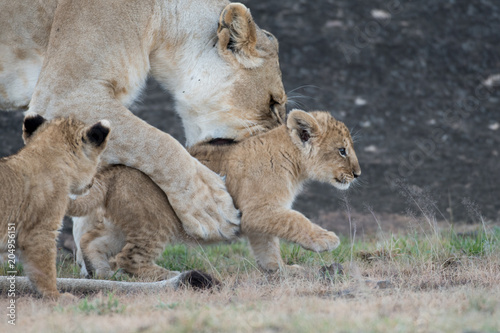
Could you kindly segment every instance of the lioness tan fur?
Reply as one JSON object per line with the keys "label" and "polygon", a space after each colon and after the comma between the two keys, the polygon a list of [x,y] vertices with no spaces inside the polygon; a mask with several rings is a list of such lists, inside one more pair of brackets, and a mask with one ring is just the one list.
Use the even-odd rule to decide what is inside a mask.
{"label": "lioness tan fur", "polygon": [[39,115],[28,114],[24,120],[23,137],[27,145],[16,154],[9,157],[0,159],[0,247],[8,252],[8,271],[15,271],[16,255],[20,254],[25,272],[38,291],[44,296],[57,299],[59,295],[56,286],[56,237],[69,200],[68,196],[83,194],[91,187],[100,157],[105,147],[110,129],[108,121],[102,121],[92,126],[86,126],[81,122],[70,119],[56,119],[48,122]]}
{"label": "lioness tan fur", "polygon": [[0,110],[28,109],[50,118],[70,115],[89,124],[103,118],[110,119],[115,129],[103,158],[104,163],[122,164],[136,168],[148,175],[167,195],[186,232],[198,238],[229,237],[239,228],[238,214],[222,180],[190,155],[176,140],[139,119],[126,108],[136,99],[150,74],[172,94],[186,133],[187,145],[220,137],[238,140],[274,126],[286,100],[278,60],[278,42],[271,34],[257,27],[249,11],[244,5],[223,0],[14,0],[0,0]]}
{"label": "lioness tan fur", "polygon": [[[300,244],[304,248],[314,251],[331,251],[339,245],[339,239],[335,234],[312,223],[302,214],[290,208],[304,181],[315,180],[328,183],[345,190],[361,172],[349,132],[345,125],[326,112],[307,113],[297,109],[290,113],[286,125],[235,144],[219,146],[208,144],[197,144],[189,150],[194,157],[226,178],[226,183],[238,209],[242,212],[242,234],[248,237],[251,247],[259,265],[265,270],[274,271],[285,267],[280,255],[279,238]],[[111,277],[114,268],[121,268],[129,273],[151,279],[165,279],[179,273],[169,271],[153,263],[168,243],[190,240],[162,191],[140,171],[124,166],[111,166],[98,174],[96,184],[89,195],[71,202],[67,214],[74,216],[90,215],[84,221],[78,220],[74,228],[76,243],[81,239],[81,252],[87,269],[102,277]],[[110,267],[109,258],[115,256]]]}

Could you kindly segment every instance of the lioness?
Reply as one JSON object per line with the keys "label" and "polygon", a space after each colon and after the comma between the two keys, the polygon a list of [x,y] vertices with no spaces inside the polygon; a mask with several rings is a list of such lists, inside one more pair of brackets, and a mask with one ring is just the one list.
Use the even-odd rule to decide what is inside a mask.
{"label": "lioness", "polygon": [[115,129],[103,158],[104,163],[122,164],[137,168],[149,176],[168,196],[187,233],[198,238],[231,237],[239,227],[238,214],[221,178],[197,161],[173,138],[140,120],[126,108],[136,99],[150,74],[172,93],[186,133],[187,145],[220,137],[238,140],[274,126],[278,115],[283,112],[286,100],[278,60],[278,42],[271,34],[257,27],[245,5],[224,0],[105,0],[0,0],[0,110],[27,109],[49,118],[71,115],[90,124],[102,118],[110,119]]}
{"label": "lioness", "polygon": [[[315,180],[329,183],[340,189],[347,189],[352,181],[361,174],[350,133],[343,123],[336,120],[327,112],[307,112],[295,110],[290,113],[286,124],[238,143],[224,145],[198,144],[189,149],[190,153],[203,163],[226,178],[226,183],[238,209],[242,212],[241,226],[243,235],[247,236],[259,266],[265,270],[274,271],[285,267],[280,255],[279,238],[294,242],[311,251],[327,251],[335,249],[339,244],[339,239],[336,235],[312,223],[302,214],[291,209],[295,197],[300,191],[304,182],[308,180]],[[89,195],[70,202],[68,214],[74,216],[93,215],[77,222],[74,229],[76,243],[81,239],[81,250],[86,268],[101,277],[110,277],[113,273],[112,268],[121,268],[129,273],[151,279],[165,279],[179,273],[169,271],[155,264],[154,260],[161,254],[167,243],[189,240],[179,220],[171,208],[168,199],[161,190],[140,171],[125,166],[111,166],[98,174],[96,184]],[[110,267],[108,259],[115,255],[115,267]]]}
{"label": "lioness", "polygon": [[39,115],[29,113],[25,118],[23,128],[23,138],[27,145],[15,155],[0,159],[0,248],[9,253],[8,258],[9,271],[15,271],[15,255],[20,254],[28,277],[42,296],[56,299],[60,296],[56,286],[56,237],[69,200],[68,195],[78,195],[86,193],[92,185],[101,154],[106,146],[109,130],[109,122],[103,120],[92,126],[86,126],[81,122],[70,119],[56,119],[49,122]]}

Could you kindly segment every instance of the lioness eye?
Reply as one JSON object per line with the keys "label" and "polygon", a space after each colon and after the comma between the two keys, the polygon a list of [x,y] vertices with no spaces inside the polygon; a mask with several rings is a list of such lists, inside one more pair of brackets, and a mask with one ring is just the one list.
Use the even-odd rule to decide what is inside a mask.
{"label": "lioness eye", "polygon": [[339,148],[339,152],[342,157],[346,157],[346,149],[344,148]]}
{"label": "lioness eye", "polygon": [[269,105],[271,109],[272,110],[275,105],[278,104],[271,96],[270,100]]}
{"label": "lioness eye", "polygon": [[273,116],[274,119],[278,121],[278,123],[282,124],[284,119],[286,118],[286,111],[284,107],[281,107],[281,104],[274,100],[271,95],[270,99],[269,104],[270,111]]}

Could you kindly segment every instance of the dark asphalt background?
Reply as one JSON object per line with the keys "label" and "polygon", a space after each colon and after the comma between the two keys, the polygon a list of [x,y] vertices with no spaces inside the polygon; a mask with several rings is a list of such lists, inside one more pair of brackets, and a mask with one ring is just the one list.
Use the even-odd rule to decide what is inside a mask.
{"label": "dark asphalt background", "polygon": [[[273,33],[280,40],[280,57],[284,83],[290,99],[289,110],[294,107],[310,110],[328,110],[356,133],[356,149],[362,168],[361,184],[347,193],[347,206],[345,194],[327,185],[312,183],[296,201],[295,207],[317,223],[342,233],[349,233],[349,218],[362,231],[376,230],[378,221],[383,230],[407,226],[416,220],[423,221],[422,215],[452,222],[468,223],[479,222],[478,212],[489,222],[500,222],[499,154],[500,149],[500,2],[496,0],[466,1],[462,0],[441,0],[403,1],[387,0],[281,1],[245,0],[259,26]],[[172,99],[151,80],[142,98],[132,109],[138,116],[184,142],[182,127],[178,117],[174,114]],[[22,114],[0,112],[0,157],[12,154],[22,146],[21,135]]]}

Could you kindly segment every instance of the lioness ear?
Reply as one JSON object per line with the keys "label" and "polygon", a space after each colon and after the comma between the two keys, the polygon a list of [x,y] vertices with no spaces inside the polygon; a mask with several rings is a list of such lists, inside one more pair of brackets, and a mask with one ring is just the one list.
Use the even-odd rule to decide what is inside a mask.
{"label": "lioness ear", "polygon": [[23,138],[25,143],[28,138],[32,136],[32,135],[46,120],[46,119],[39,115],[33,112],[28,112],[30,113],[27,113],[24,119],[23,126]]}
{"label": "lioness ear", "polygon": [[310,144],[311,140],[319,134],[319,126],[315,118],[306,112],[298,109],[294,109],[289,113],[287,121],[287,128],[291,130],[290,134],[293,141],[298,144],[305,145]]}
{"label": "lioness ear", "polygon": [[260,66],[263,62],[263,58],[260,57],[256,49],[257,37],[257,29],[249,10],[246,6],[240,3],[231,3],[225,7],[220,16],[217,33],[218,37],[218,45],[219,53],[226,58],[234,58],[242,65],[246,68],[255,68]]}
{"label": "lioness ear", "polygon": [[84,141],[92,144],[97,147],[101,146],[105,142],[109,135],[110,131],[110,122],[106,120],[102,120],[94,125],[87,129],[84,137]]}

